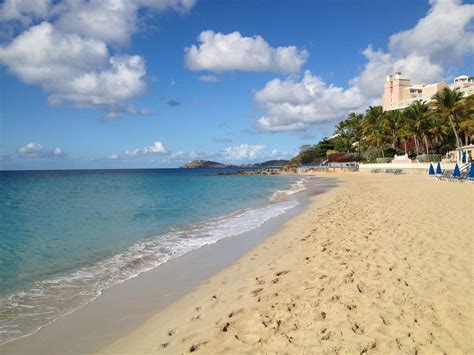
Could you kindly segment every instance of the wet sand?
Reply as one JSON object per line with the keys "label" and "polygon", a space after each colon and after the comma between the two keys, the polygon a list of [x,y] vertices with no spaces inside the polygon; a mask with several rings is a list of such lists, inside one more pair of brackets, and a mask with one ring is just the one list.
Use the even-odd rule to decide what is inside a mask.
{"label": "wet sand", "polygon": [[203,354],[226,353],[408,353],[412,354],[461,353],[474,353],[474,310],[473,255],[474,185],[434,181],[425,176],[410,175],[396,176],[354,173],[324,175],[339,178],[343,182],[340,186],[314,198],[305,211],[284,224],[282,228],[231,265],[218,273],[123,337],[101,350],[100,354],[179,353],[197,352]]}

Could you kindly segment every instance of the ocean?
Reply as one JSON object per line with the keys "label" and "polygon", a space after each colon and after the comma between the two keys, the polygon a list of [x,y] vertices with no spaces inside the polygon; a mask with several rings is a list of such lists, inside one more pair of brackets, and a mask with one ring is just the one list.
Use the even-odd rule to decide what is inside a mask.
{"label": "ocean", "polygon": [[304,189],[304,177],[293,175],[250,176],[219,176],[216,169],[147,169],[143,170],[22,171],[8,172],[0,170],[0,344],[33,333],[45,325],[95,299],[106,289],[190,251],[223,238],[238,235],[257,228],[267,221],[299,205],[296,193]]}

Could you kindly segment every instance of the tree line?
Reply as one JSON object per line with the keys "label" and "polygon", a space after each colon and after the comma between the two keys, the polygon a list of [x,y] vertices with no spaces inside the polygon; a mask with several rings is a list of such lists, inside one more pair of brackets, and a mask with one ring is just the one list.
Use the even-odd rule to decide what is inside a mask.
{"label": "tree line", "polygon": [[455,89],[446,88],[434,95],[429,103],[420,100],[414,102],[407,108],[398,110],[384,111],[381,106],[370,106],[364,114],[351,112],[348,117],[337,124],[333,138],[325,138],[315,145],[308,145],[302,146],[298,155],[292,159],[292,164],[302,164],[319,163],[326,159],[329,153],[342,152],[346,154],[346,160],[363,160],[372,161],[378,158],[392,157],[396,154],[408,154],[412,159],[422,155],[440,155],[460,147],[474,142],[474,95],[463,97],[462,93]]}

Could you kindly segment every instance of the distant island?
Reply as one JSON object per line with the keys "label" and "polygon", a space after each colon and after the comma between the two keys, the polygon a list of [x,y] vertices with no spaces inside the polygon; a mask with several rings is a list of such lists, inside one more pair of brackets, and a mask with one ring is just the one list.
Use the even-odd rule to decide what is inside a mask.
{"label": "distant island", "polygon": [[222,168],[222,169],[227,168],[242,168],[263,167],[282,167],[286,166],[289,162],[288,160],[272,160],[259,163],[248,164],[236,165],[229,165],[213,161],[201,160],[194,160],[187,163],[180,168],[193,169],[205,168],[209,169]]}

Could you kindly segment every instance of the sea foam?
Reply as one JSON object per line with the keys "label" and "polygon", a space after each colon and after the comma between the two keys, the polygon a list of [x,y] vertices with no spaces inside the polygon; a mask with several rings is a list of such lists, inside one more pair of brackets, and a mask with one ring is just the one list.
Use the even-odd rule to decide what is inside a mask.
{"label": "sea foam", "polygon": [[288,199],[289,196],[303,190],[305,180],[300,180],[292,185],[289,190],[275,192],[271,198],[272,202],[267,205],[251,209],[242,209],[227,215],[173,230],[157,237],[135,243],[124,252],[99,262],[91,266],[82,268],[70,274],[38,282],[28,291],[17,292],[5,298],[0,301],[0,344],[34,333],[44,326],[86,304],[90,302],[102,294],[107,288],[137,276],[166,262],[204,245],[214,243],[223,238],[234,236],[247,232],[259,227],[267,221],[282,214],[300,203],[294,199]]}

